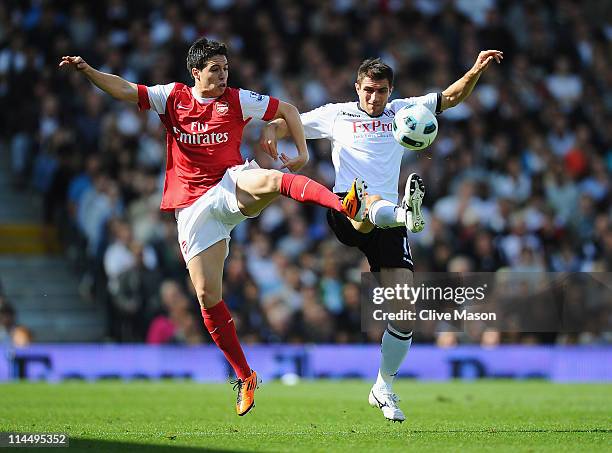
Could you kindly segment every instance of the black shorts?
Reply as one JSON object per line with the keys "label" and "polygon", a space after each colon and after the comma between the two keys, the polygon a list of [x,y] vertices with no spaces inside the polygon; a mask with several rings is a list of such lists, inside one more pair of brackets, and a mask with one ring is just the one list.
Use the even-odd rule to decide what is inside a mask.
{"label": "black shorts", "polygon": [[406,268],[413,271],[413,262],[407,236],[407,228],[401,227],[383,229],[376,227],[369,233],[361,233],[356,231],[347,217],[333,210],[328,210],[327,219],[331,228],[340,242],[351,247],[358,247],[365,255],[369,263],[371,272],[380,272],[381,268]]}

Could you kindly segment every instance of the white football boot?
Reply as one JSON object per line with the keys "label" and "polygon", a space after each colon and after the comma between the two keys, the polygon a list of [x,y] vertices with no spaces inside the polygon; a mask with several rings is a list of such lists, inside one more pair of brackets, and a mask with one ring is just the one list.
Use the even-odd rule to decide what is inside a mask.
{"label": "white football boot", "polygon": [[395,422],[403,422],[406,418],[404,414],[397,404],[400,400],[398,396],[394,392],[373,386],[369,394],[368,402],[372,407],[376,407],[380,409],[386,419]]}
{"label": "white football boot", "polygon": [[422,204],[425,192],[425,187],[422,178],[415,173],[409,175],[406,183],[404,195],[401,206],[406,212],[406,228],[413,233],[421,232],[425,226],[425,221],[421,209]]}

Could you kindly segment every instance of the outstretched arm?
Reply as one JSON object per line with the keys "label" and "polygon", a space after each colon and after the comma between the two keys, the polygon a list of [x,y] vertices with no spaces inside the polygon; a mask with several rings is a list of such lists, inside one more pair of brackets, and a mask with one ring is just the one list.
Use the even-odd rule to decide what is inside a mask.
{"label": "outstretched arm", "polygon": [[457,105],[470,95],[481,74],[485,71],[494,58],[498,64],[503,58],[503,52],[496,50],[489,50],[480,52],[472,68],[466,74],[443,91],[441,101],[441,110],[445,110]]}
{"label": "outstretched arm", "polygon": [[136,84],[127,81],[118,76],[98,71],[89,65],[79,56],[63,56],[58,67],[73,67],[78,71],[82,73],[95,85],[99,88],[117,99],[134,103],[138,103],[138,89]]}

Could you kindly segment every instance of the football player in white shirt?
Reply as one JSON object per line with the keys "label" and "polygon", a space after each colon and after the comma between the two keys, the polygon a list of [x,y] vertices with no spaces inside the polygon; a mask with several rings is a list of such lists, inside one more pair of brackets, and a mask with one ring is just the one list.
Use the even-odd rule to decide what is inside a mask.
{"label": "football player in white shirt", "polygon": [[[328,211],[328,222],[340,241],[349,246],[356,246],[366,255],[372,272],[380,272],[379,280],[382,285],[392,287],[399,282],[411,284],[412,280],[413,263],[407,238],[407,230],[416,233],[422,231],[425,223],[420,210],[425,189],[422,179],[414,173],[409,176],[401,205],[397,206],[400,169],[404,148],[395,141],[392,134],[392,123],[395,113],[405,105],[422,104],[437,114],[462,102],[472,91],[481,74],[494,61],[500,63],[504,54],[496,50],[481,51],[473,66],[466,74],[440,93],[430,93],[424,96],[388,101],[393,88],[393,70],[379,59],[368,59],[359,66],[355,87],[359,101],[329,104],[300,115],[307,139],[328,138],[332,143],[332,159],[336,174],[334,192],[340,194],[347,192],[356,177],[361,176],[367,181],[367,201],[368,211],[367,218],[361,222],[347,219]],[[412,339],[411,326],[397,323],[389,323],[382,339],[381,360],[378,377],[369,395],[369,404],[381,409],[385,418],[402,422],[406,418],[397,404],[399,399],[392,389],[392,383],[409,349]],[[278,159],[277,139],[285,137],[288,131],[285,121],[277,119],[268,123],[261,133],[260,145],[274,159]],[[280,158],[285,163],[289,158],[281,153]]]}

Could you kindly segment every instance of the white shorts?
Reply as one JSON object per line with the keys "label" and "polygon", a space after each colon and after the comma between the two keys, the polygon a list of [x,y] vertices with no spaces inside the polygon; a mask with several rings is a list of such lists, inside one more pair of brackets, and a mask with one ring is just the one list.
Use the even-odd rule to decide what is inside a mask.
{"label": "white shorts", "polygon": [[[232,167],[227,170],[219,183],[203,195],[188,207],[176,209],[175,214],[178,231],[178,239],[185,263],[189,262],[193,257],[224,238],[229,246],[230,233],[236,225],[247,218],[239,209],[236,193],[236,183],[239,174],[242,170],[260,168],[255,161],[248,162]],[[226,249],[226,257],[229,252],[229,248]]]}

